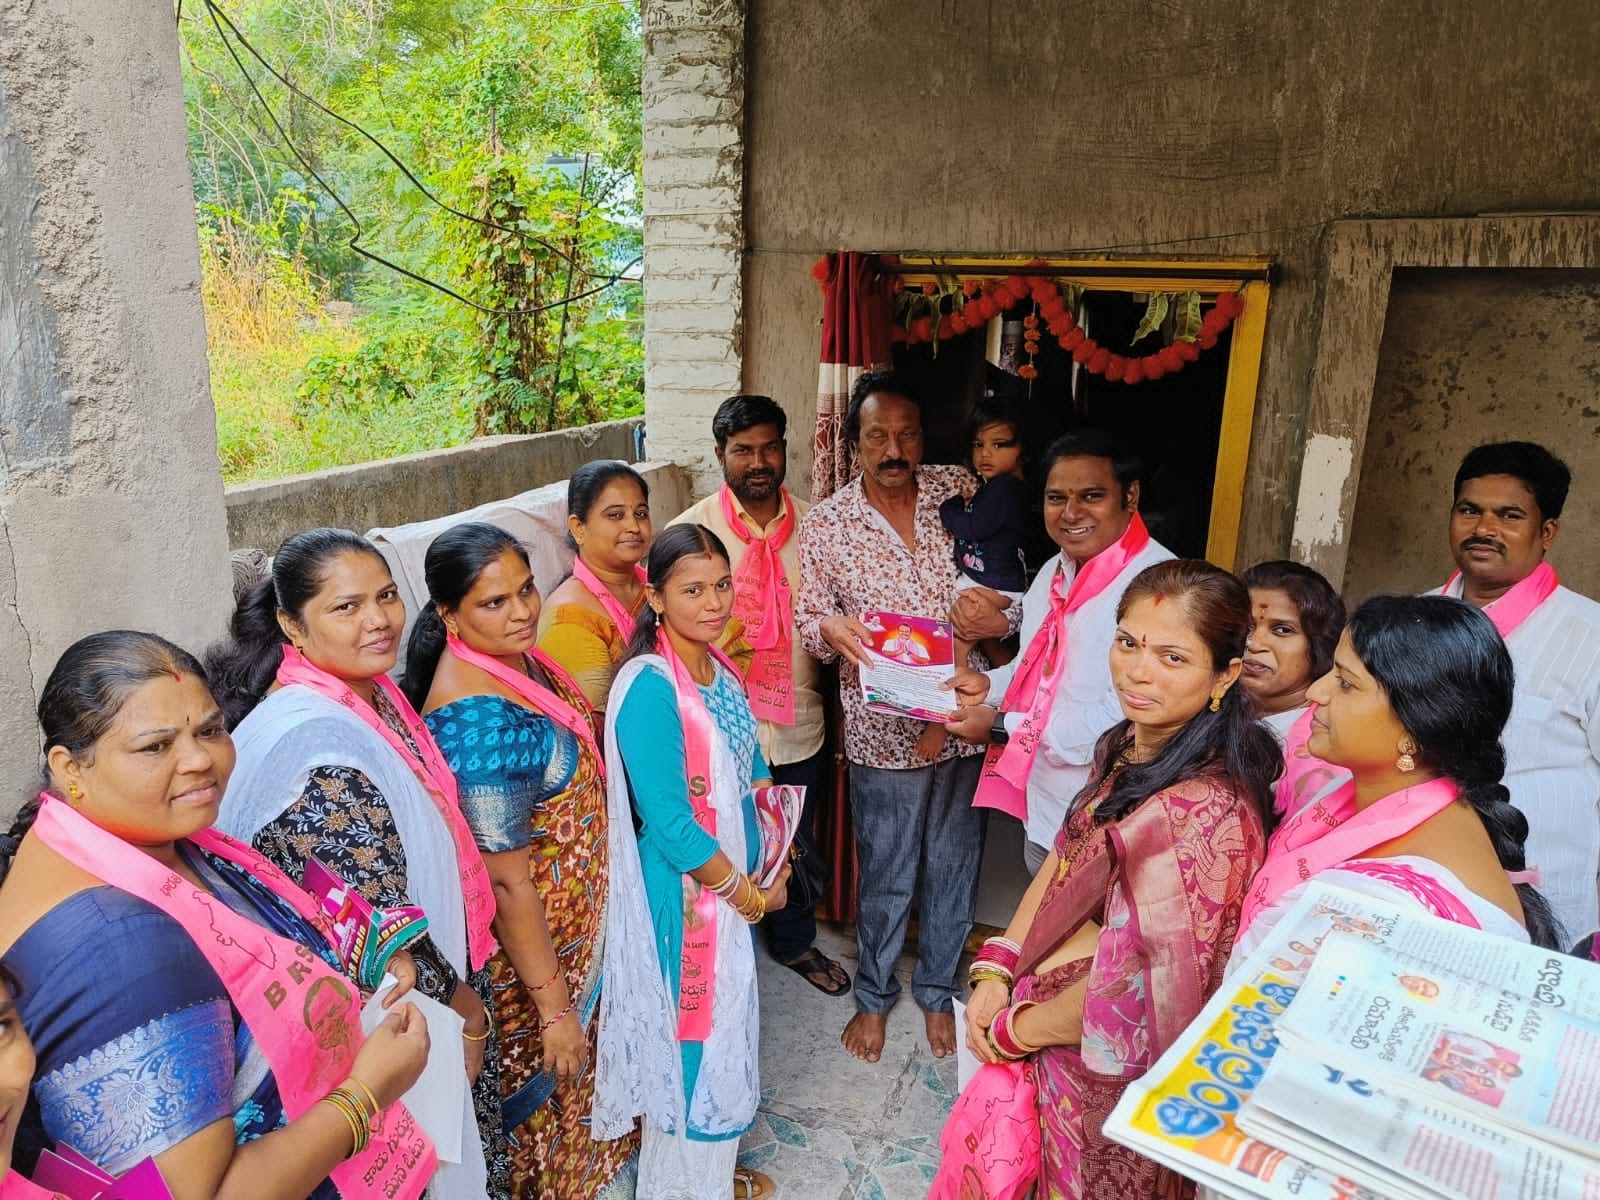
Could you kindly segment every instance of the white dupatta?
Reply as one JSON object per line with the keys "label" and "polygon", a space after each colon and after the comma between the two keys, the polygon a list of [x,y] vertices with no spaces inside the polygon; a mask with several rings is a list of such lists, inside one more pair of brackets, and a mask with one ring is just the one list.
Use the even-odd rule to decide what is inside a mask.
{"label": "white dupatta", "polygon": [[[677,1031],[678,1012],[658,950],[659,940],[649,909],[624,764],[618,748],[617,715],[630,688],[645,668],[667,675],[666,662],[657,655],[644,655],[624,663],[613,683],[605,715],[610,879],[592,1127],[594,1138],[605,1140],[627,1135],[641,1115],[660,1130],[684,1133],[684,1087]],[[717,1138],[739,1133],[753,1121],[759,1100],[758,1057],[759,1015],[753,939],[750,928],[728,904],[719,901],[712,1026],[689,1108],[687,1128]],[[719,846],[735,865],[747,862],[743,805],[749,775],[735,760],[727,740],[713,720],[711,807],[716,811]]]}
{"label": "white dupatta", "polygon": [[[272,691],[232,732],[238,761],[226,787],[216,827],[246,844],[299,799],[312,770],[330,765],[360,770],[387,801],[405,854],[408,896],[429,916],[428,936],[464,982],[468,974],[466,920],[457,859],[451,835],[435,803],[406,762],[371,727],[341,705],[303,686],[291,685]],[[473,1106],[464,1105],[460,1164],[442,1162],[427,1190],[431,1200],[475,1200],[485,1194],[486,1169]],[[449,1053],[436,1043],[431,1053]]]}

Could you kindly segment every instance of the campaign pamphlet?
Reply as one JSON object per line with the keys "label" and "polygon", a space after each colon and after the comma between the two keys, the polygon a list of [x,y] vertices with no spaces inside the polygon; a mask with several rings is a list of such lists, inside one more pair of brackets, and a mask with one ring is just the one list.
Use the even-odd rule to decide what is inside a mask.
{"label": "campaign pamphlet", "polygon": [[805,800],[805,787],[789,785],[770,785],[755,789],[754,796],[761,837],[761,858],[755,877],[757,886],[764,889],[772,885],[786,861],[800,822]]}
{"label": "campaign pamphlet", "polygon": [[146,1158],[119,1177],[106,1172],[68,1144],[60,1143],[55,1150],[42,1151],[31,1181],[37,1186],[65,1196],[70,1200],[172,1200],[172,1195],[153,1159]]}
{"label": "campaign pamphlet", "polygon": [[950,719],[958,706],[955,694],[939,688],[954,673],[954,640],[949,622],[885,611],[867,611],[859,618],[870,634],[870,639],[861,644],[872,664],[859,670],[861,688],[870,711],[940,723]]}

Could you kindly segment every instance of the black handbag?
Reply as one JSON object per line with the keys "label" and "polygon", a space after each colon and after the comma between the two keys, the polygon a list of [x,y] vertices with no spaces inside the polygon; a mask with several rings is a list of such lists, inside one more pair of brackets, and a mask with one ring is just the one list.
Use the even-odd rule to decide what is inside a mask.
{"label": "black handbag", "polygon": [[790,849],[790,862],[792,870],[787,889],[787,908],[799,910],[814,910],[824,897],[831,883],[831,872],[827,863],[815,847],[806,847],[797,839]]}

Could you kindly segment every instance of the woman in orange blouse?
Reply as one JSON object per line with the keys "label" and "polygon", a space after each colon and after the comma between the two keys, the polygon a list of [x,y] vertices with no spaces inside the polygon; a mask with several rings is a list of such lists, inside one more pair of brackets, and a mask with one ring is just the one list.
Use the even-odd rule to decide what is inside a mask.
{"label": "woman in orange blouse", "polygon": [[644,602],[644,574],[640,566],[653,540],[646,481],[634,470],[620,461],[602,460],[585,464],[570,478],[568,498],[568,541],[577,552],[572,575],[554,590],[541,614],[538,632],[538,648],[558,664],[577,684],[593,708],[603,713],[611,683],[631,636],[634,619]]}

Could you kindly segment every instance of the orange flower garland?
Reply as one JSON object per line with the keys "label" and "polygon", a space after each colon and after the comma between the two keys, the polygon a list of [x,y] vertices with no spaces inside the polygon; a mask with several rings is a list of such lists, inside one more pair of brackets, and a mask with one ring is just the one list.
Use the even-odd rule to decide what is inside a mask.
{"label": "orange flower garland", "polygon": [[1030,298],[1035,311],[1024,318],[1024,347],[1030,360],[1018,369],[1020,378],[1032,380],[1040,374],[1033,360],[1040,343],[1040,321],[1078,365],[1111,381],[1131,384],[1162,378],[1199,359],[1202,352],[1212,348],[1245,307],[1241,293],[1221,292],[1201,322],[1200,330],[1193,340],[1180,339],[1152,354],[1126,357],[1107,350],[1085,334],[1067,307],[1058,284],[1047,277],[1018,275],[980,286],[974,279],[963,283],[964,307],[940,317],[936,324],[931,315],[918,316],[907,329],[896,324],[891,339],[908,345],[963,334]]}

